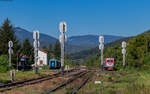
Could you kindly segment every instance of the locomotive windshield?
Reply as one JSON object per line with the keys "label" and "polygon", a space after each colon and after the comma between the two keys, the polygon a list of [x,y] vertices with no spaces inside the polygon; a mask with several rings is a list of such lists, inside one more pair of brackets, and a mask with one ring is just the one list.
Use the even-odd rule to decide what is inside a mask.
{"label": "locomotive windshield", "polygon": [[104,70],[114,70],[114,58],[107,58],[105,59]]}
{"label": "locomotive windshield", "polygon": [[56,61],[51,61],[52,64],[56,63],[54,62]]}
{"label": "locomotive windshield", "polygon": [[52,69],[59,69],[61,66],[60,62],[58,60],[54,59],[50,59],[49,62],[49,68]]}

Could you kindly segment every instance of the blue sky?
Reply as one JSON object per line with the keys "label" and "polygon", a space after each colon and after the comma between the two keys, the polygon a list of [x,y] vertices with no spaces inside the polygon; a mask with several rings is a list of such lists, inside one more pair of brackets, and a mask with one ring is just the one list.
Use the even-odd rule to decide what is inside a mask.
{"label": "blue sky", "polygon": [[9,0],[0,0],[0,23],[2,23],[7,16],[11,21],[13,25],[17,27],[21,27],[30,31],[37,30],[38,30],[42,33],[43,33],[56,37],[60,36],[59,35],[59,31],[58,26],[60,21],[66,21],[68,25],[68,30],[67,35],[69,36],[82,35],[92,34],[96,35],[105,34],[111,35],[128,36],[136,35],[141,33],[149,29],[150,29],[150,0]]}

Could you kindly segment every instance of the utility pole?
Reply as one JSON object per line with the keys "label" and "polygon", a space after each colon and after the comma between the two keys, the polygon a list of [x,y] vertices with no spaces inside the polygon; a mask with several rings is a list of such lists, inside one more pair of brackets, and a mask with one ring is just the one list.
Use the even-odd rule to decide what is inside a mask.
{"label": "utility pole", "polygon": [[99,43],[100,43],[99,47],[101,55],[101,63],[100,64],[102,72],[103,70],[103,56],[104,44],[104,36],[99,36]]}
{"label": "utility pole", "polygon": [[34,70],[36,75],[38,73],[38,69],[37,65],[38,59],[38,52],[40,44],[39,41],[39,31],[35,30],[33,33],[34,44],[33,42],[34,46],[34,57],[35,65]]}
{"label": "utility pole", "polygon": [[65,48],[65,41],[67,41],[67,35],[66,37],[65,33],[67,30],[67,26],[66,22],[60,22],[59,27],[61,34],[59,38],[59,39],[61,46],[61,72],[63,77],[64,73],[64,62]]}
{"label": "utility pole", "polygon": [[125,50],[126,46],[126,42],[124,41],[122,42],[122,46],[123,50],[122,48],[123,60],[123,69],[125,69],[125,61],[126,49]]}

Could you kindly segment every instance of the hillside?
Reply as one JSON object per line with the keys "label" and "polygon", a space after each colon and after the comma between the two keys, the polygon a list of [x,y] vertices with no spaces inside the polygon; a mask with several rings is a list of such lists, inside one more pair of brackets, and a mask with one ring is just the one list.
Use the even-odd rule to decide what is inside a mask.
{"label": "hillside", "polygon": [[[148,32],[145,32],[136,36],[128,38],[126,50],[127,51],[126,54],[126,67],[129,68],[135,68],[141,70],[148,70],[150,68],[149,63],[150,65],[150,36],[149,38],[150,34],[150,31],[146,31]],[[111,48],[111,46],[106,48],[104,52],[104,58],[109,57],[115,58],[115,68],[117,69],[121,69],[122,67],[122,51],[121,53],[122,48],[121,45],[115,45],[117,46],[112,46]],[[99,54],[98,54],[94,56],[91,57],[93,58],[86,59],[85,62],[87,63],[84,63],[88,66],[98,67],[98,65],[100,62]]]}
{"label": "hillside", "polygon": [[[19,27],[15,27],[17,28],[14,28],[15,34],[17,38],[18,38],[21,43],[27,38],[29,39],[32,44],[33,40],[33,33]],[[49,44],[50,43],[55,44],[55,43],[57,39],[51,36],[41,33],[40,34],[40,45],[42,46],[46,45],[47,47]]]}
{"label": "hillside", "polygon": [[[67,44],[78,46],[86,47],[85,48],[85,49],[96,48],[94,47],[98,46],[99,42],[98,38],[99,40],[99,36],[97,35],[83,35],[81,36],[75,36],[69,37],[68,42],[67,40]],[[105,44],[109,43],[115,40],[117,40],[123,38],[122,36],[118,36],[108,35],[104,35],[105,39]]]}
{"label": "hillside", "polygon": [[[77,36],[69,37],[67,42],[66,44],[66,48],[65,48],[67,53],[75,53],[86,50],[93,48],[95,48],[98,44],[98,35],[85,35],[81,36]],[[19,27],[15,27],[17,28],[14,28],[15,34],[18,39],[22,44],[23,42],[27,37],[29,39],[32,44],[33,40],[33,33]],[[40,47],[46,46],[48,47],[50,43],[54,45],[57,40],[57,38],[41,33],[40,34]],[[123,38],[120,36],[104,35],[105,39],[105,43],[108,43],[118,39]]]}
{"label": "hillside", "polygon": [[[70,59],[75,60],[81,60],[82,61],[86,59],[94,56],[100,53],[98,52],[100,51],[98,47],[97,45],[97,47],[87,50],[86,50],[80,52],[74,53],[69,56],[71,56]],[[122,41],[126,41],[126,42],[132,39],[134,37],[124,37],[126,38],[122,38],[109,43],[105,44],[105,50],[107,48],[116,46],[121,45]]]}
{"label": "hillside", "polygon": [[[15,27],[17,28],[14,28],[15,34],[19,41],[19,42],[23,43],[23,42],[27,37],[29,39],[32,44],[33,40],[33,33],[19,27]],[[40,34],[40,47],[47,46],[48,47],[50,43],[54,46],[56,41],[57,41],[57,38],[55,38],[51,36],[41,33]],[[68,53],[72,53],[84,50],[84,47],[71,45],[70,44],[66,44],[66,52]]]}

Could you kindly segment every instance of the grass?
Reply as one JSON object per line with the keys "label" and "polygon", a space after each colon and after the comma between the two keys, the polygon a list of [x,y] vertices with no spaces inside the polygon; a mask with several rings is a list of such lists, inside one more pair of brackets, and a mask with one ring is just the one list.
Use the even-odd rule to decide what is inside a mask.
{"label": "grass", "polygon": [[[22,72],[24,71],[18,71],[20,72],[15,71],[15,81],[23,80],[32,79],[30,78],[35,78],[47,75],[46,72],[39,71],[39,73],[37,74],[34,73],[34,71],[28,71]],[[0,73],[0,82],[3,83],[7,83],[11,82],[10,71],[9,71],[5,73]]]}
{"label": "grass", "polygon": [[[100,72],[96,72],[92,79],[90,80],[88,84],[87,84],[80,90],[78,94],[150,94],[150,71],[140,71],[134,70],[126,71],[120,70],[122,71],[108,72],[104,72],[107,74],[101,74]],[[23,80],[27,79],[34,78],[41,76],[48,75],[44,72],[40,71],[39,74],[34,74],[34,71],[29,71],[25,72],[19,71],[20,72],[16,72],[15,79],[16,80]],[[10,81],[10,76],[9,72],[5,73],[0,73],[0,82],[5,83],[11,82]],[[60,92],[63,94],[62,92],[65,92],[65,94],[69,94],[74,89],[71,87],[65,87],[67,88],[63,91]],[[94,81],[100,81],[103,83],[101,84],[94,84]],[[35,90],[31,90],[33,94],[34,91],[36,93],[41,91]],[[31,94],[29,89],[27,93],[27,94]]]}
{"label": "grass", "polygon": [[[105,75],[96,76],[95,78],[82,89],[80,91],[78,94],[150,94],[150,73],[146,71],[138,72],[140,71],[116,71],[118,72],[113,73],[115,72],[109,72]],[[97,80],[102,81],[102,84],[94,84],[94,81]]]}

